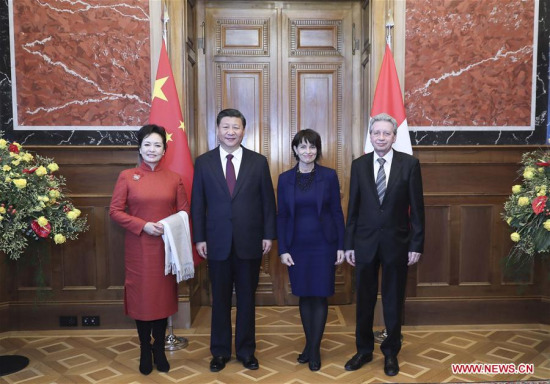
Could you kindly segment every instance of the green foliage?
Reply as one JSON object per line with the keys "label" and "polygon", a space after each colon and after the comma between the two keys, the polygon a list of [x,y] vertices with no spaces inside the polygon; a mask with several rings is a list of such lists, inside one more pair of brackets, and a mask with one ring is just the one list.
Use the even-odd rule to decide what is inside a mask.
{"label": "green foliage", "polygon": [[65,179],[61,176],[55,174],[60,167],[51,159],[26,152],[21,145],[15,142],[10,143],[2,137],[4,133],[0,132],[0,234],[0,251],[8,255],[10,259],[18,260],[31,241],[46,239],[53,240],[57,244],[62,244],[68,239],[76,239],[79,233],[87,230],[87,220],[65,195]]}
{"label": "green foliage", "polygon": [[547,196],[550,191],[550,150],[541,150],[525,153],[522,157],[522,168],[518,171],[523,183],[512,186],[512,194],[504,205],[503,219],[507,222],[513,231],[510,237],[515,243],[508,256],[507,264],[512,267],[531,263],[537,255],[545,258],[550,252],[550,203]]}

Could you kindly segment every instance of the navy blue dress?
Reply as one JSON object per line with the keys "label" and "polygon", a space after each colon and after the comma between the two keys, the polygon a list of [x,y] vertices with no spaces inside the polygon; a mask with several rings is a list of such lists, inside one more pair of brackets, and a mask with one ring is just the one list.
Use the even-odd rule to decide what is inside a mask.
{"label": "navy blue dress", "polygon": [[288,267],[292,293],[297,296],[320,296],[327,297],[334,295],[335,277],[335,266],[337,251],[337,242],[330,244],[325,238],[317,210],[315,182],[305,191],[299,188],[296,182],[295,189],[295,219],[294,228],[295,232],[294,239],[290,247],[290,253],[295,265]]}

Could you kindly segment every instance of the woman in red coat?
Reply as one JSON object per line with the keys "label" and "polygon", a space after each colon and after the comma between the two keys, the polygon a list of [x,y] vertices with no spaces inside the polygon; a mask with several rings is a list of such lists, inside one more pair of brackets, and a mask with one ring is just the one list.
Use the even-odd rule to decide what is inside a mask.
{"label": "woman in red coat", "polygon": [[[145,125],[138,133],[139,152],[141,163],[138,167],[121,171],[114,190],[110,207],[110,215],[113,220],[126,229],[125,242],[125,313],[136,321],[141,350],[139,371],[146,375],[152,371],[153,359],[158,371],[168,372],[170,368],[164,350],[167,317],[177,312],[177,284],[175,275],[165,275],[165,260],[164,243],[162,239],[163,226],[159,221],[179,211],[189,212],[189,205],[181,177],[163,166],[162,159],[167,148],[165,129],[156,125]],[[151,333],[155,341],[151,347]]]}

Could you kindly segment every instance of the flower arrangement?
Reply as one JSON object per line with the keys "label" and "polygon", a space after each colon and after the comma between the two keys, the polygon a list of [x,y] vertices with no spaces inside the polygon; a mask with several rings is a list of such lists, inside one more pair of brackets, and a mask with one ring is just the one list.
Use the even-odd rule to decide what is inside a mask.
{"label": "flower arrangement", "polygon": [[88,229],[86,219],[64,194],[65,179],[56,173],[60,168],[52,159],[32,154],[24,149],[18,142],[9,142],[3,138],[3,132],[0,132],[0,251],[8,255],[10,259],[16,260],[20,258],[31,240],[50,239],[56,244],[62,244],[68,239],[76,239],[79,233]]}
{"label": "flower arrangement", "polygon": [[522,166],[519,173],[523,180],[522,184],[513,185],[511,195],[504,205],[503,217],[514,232],[509,236],[515,244],[511,250],[508,259],[508,264],[515,264],[532,261],[536,255],[547,256],[550,252],[550,203],[548,197],[550,190],[550,150],[539,150],[527,153],[522,156]]}

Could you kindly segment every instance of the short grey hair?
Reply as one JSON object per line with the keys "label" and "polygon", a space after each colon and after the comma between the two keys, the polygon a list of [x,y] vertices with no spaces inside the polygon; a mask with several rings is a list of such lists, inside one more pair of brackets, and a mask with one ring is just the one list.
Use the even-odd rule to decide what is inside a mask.
{"label": "short grey hair", "polygon": [[385,121],[390,122],[393,126],[393,132],[396,136],[398,127],[396,121],[393,117],[388,114],[384,113],[380,113],[371,118],[369,124],[369,135],[372,131],[372,128],[375,122],[381,121]]}

